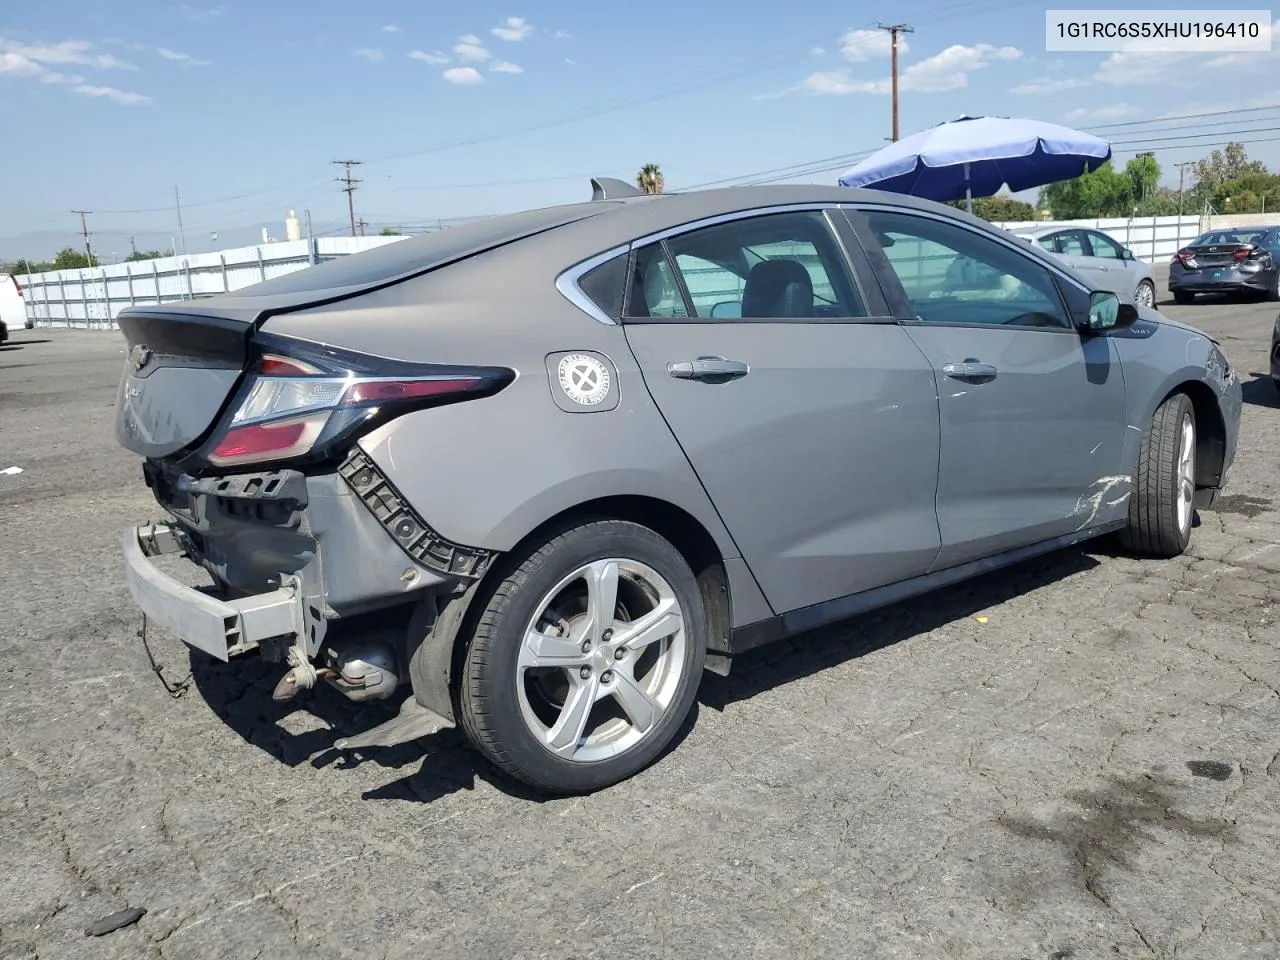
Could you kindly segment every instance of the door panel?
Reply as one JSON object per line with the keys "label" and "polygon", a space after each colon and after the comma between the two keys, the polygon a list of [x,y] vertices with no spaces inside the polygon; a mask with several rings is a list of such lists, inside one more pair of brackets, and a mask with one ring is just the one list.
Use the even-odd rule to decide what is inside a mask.
{"label": "door panel", "polygon": [[885,259],[886,296],[914,320],[903,327],[928,359],[936,377],[941,422],[939,482],[937,504],[942,547],[933,569],[940,569],[1062,535],[1121,516],[1127,487],[1120,480],[1126,434],[1124,384],[1118,359],[1108,338],[1079,336],[1050,269],[1018,246],[942,217],[868,208],[850,219],[866,247],[877,246]]}
{"label": "door panel", "polygon": [[[1062,535],[1113,518],[1117,506],[1110,503],[1129,489],[1112,478],[1121,473],[1125,437],[1123,377],[1111,341],[1104,337],[1082,339],[1073,332],[917,324],[907,330],[936,369],[941,415],[941,444],[938,513],[943,546],[934,568],[938,569]],[[946,365],[971,359],[995,368],[995,378],[957,379],[942,372]]]}
{"label": "door panel", "polygon": [[[723,321],[626,325],[626,335],[648,387],[777,614],[922,574],[933,562],[941,545],[935,508],[939,444],[938,411],[933,375],[927,362],[900,325],[870,323],[749,323]],[[744,376],[703,381],[669,375],[667,365],[707,356],[744,362],[750,371]]]}

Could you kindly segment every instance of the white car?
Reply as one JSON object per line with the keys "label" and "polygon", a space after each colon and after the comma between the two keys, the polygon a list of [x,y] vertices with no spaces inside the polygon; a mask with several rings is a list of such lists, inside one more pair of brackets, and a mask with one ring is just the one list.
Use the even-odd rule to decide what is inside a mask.
{"label": "white car", "polygon": [[1034,243],[1061,259],[1098,288],[1113,291],[1122,299],[1144,307],[1155,308],[1155,283],[1151,267],[1134,255],[1132,251],[1099,230],[1081,227],[1046,226],[1016,229],[1015,234],[1026,241]]}
{"label": "white car", "polygon": [[[28,319],[23,291],[16,278],[8,274],[0,273],[0,330],[12,330],[20,328],[30,329],[34,324]],[[0,334],[0,342],[7,338]]]}

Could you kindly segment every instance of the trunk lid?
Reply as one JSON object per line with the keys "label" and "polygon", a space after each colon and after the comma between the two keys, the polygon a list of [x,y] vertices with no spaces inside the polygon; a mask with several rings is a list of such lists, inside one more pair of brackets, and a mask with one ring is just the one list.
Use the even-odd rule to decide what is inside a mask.
{"label": "trunk lid", "polygon": [[249,361],[251,336],[271,316],[333,303],[399,283],[438,268],[615,208],[621,201],[595,201],[496,217],[401,241],[306,268],[226,294],[197,301],[123,310],[117,321],[126,338],[128,354],[117,397],[117,442],[136,454],[155,459],[172,457],[200,444],[218,423]]}
{"label": "trunk lid", "polygon": [[1235,251],[1243,249],[1252,249],[1252,245],[1239,243],[1213,243],[1209,244],[1195,245],[1188,247],[1197,266],[1204,267],[1211,267],[1229,265],[1238,262],[1234,257]]}
{"label": "trunk lid", "polygon": [[120,445],[147,458],[165,458],[196,443],[212,428],[237,385],[247,360],[249,336],[253,325],[240,320],[204,315],[179,315],[135,309],[123,312],[117,320],[126,340],[127,356],[117,395],[116,437]]}

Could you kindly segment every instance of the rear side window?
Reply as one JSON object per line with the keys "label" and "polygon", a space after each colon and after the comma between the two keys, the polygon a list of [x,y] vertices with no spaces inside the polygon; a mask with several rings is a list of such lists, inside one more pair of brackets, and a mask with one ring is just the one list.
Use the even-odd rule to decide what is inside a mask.
{"label": "rear side window", "polygon": [[628,253],[622,253],[589,270],[578,279],[579,289],[607,316],[614,319],[621,318],[626,285]]}

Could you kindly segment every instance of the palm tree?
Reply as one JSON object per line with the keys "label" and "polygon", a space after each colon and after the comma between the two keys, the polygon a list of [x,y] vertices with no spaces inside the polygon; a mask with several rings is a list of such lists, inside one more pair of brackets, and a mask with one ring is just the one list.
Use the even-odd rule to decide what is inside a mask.
{"label": "palm tree", "polygon": [[664,190],[664,179],[658,164],[647,163],[638,172],[636,180],[637,186],[646,194],[661,194]]}

